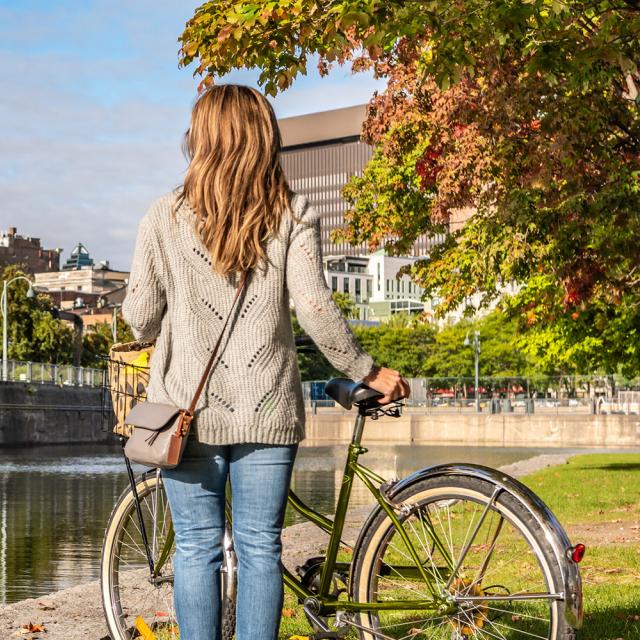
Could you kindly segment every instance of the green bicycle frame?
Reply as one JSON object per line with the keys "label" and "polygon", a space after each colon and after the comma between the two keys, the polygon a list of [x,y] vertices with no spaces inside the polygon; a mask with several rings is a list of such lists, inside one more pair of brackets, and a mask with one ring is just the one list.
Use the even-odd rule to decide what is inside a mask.
{"label": "green bicycle frame", "polygon": [[[444,600],[437,591],[434,583],[436,577],[446,578],[454,569],[454,563],[448,550],[436,534],[431,523],[427,520],[427,528],[435,545],[441,553],[447,566],[437,569],[439,576],[434,575],[434,569],[427,570],[423,565],[412,541],[401,524],[393,505],[389,503],[379,488],[386,480],[357,461],[359,456],[368,450],[360,445],[367,412],[359,408],[344,470],[343,477],[333,520],[312,509],[290,489],[287,501],[291,507],[330,536],[325,559],[322,565],[319,588],[313,592],[287,568],[283,566],[283,579],[286,586],[302,601],[313,597],[319,604],[323,614],[335,613],[338,609],[351,612],[422,609],[427,610],[441,610]],[[394,566],[390,568],[393,572],[405,577],[421,580],[432,596],[422,600],[371,602],[358,602],[346,600],[337,600],[331,593],[334,573],[349,573],[351,562],[338,562],[337,558],[349,505],[353,481],[356,476],[362,481],[395,526],[416,566]],[[155,576],[159,574],[169,555],[174,538],[172,522],[155,569]],[[230,523],[233,516],[228,507],[225,514]]]}

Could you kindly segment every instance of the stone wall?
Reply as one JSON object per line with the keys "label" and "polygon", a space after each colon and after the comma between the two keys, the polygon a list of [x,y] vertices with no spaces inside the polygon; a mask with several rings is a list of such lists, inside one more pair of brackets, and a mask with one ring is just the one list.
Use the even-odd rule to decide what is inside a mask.
{"label": "stone wall", "polygon": [[105,442],[111,437],[109,432],[103,430],[101,407],[101,389],[83,387],[61,386],[47,384],[32,384],[0,382],[0,446],[21,446],[41,444]]}
{"label": "stone wall", "polygon": [[[568,415],[458,414],[424,415],[414,412],[408,412],[398,418],[383,418],[376,421],[369,420],[365,423],[363,442],[407,444],[413,443],[445,445],[530,447],[640,447],[640,416],[614,415]],[[349,442],[352,435],[355,411],[349,414],[335,411],[319,411],[317,415],[307,415],[307,445]]]}
{"label": "stone wall", "polygon": [[[627,415],[539,414],[534,415],[453,413],[424,415],[414,408],[399,418],[385,418],[366,422],[363,441],[373,443],[461,445],[476,446],[541,447],[640,447],[640,416]],[[64,443],[105,442],[114,438],[103,423],[101,408],[101,393],[99,389],[44,384],[0,383],[0,446]],[[320,409],[317,414],[307,413],[307,445],[345,443],[350,442],[356,411],[346,412],[333,409]]]}

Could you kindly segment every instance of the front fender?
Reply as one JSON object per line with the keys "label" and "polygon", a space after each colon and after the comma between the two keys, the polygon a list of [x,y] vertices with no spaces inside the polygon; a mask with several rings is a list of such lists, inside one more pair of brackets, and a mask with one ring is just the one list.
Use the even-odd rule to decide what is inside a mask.
{"label": "front fender", "polygon": [[[443,476],[462,476],[480,479],[503,489],[520,502],[532,515],[544,531],[546,540],[550,544],[561,571],[564,596],[564,614],[566,622],[574,628],[581,628],[583,616],[581,579],[578,566],[568,555],[571,544],[565,531],[548,506],[529,488],[514,478],[501,471],[480,465],[451,463],[429,467],[417,471],[396,483],[386,491],[386,495],[391,500],[412,484],[425,480]],[[373,510],[361,531],[361,537],[368,525],[379,514],[381,507]],[[358,549],[361,539],[359,538],[355,548]]]}

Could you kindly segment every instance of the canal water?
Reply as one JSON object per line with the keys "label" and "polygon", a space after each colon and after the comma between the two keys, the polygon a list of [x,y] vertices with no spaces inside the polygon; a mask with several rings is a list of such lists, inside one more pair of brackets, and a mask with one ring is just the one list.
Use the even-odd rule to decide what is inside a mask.
{"label": "canal water", "polygon": [[[0,603],[13,602],[30,597],[37,597],[97,578],[103,533],[112,508],[118,496],[128,485],[120,446],[100,445],[48,446],[0,450]],[[543,453],[550,450],[414,445],[388,446],[369,446],[369,452],[359,460],[386,478],[402,477],[419,468],[443,462],[472,462],[495,467]],[[346,452],[346,445],[317,447],[300,447],[292,483],[296,493],[313,507],[327,513],[332,510],[339,488]],[[371,504],[371,497],[356,478],[353,494],[353,505]],[[287,523],[295,521],[290,513]]]}

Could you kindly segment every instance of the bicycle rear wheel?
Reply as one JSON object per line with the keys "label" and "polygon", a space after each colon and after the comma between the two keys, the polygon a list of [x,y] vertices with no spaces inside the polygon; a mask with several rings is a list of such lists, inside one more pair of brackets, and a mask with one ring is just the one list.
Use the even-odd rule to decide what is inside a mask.
{"label": "bicycle rear wheel", "polygon": [[469,638],[488,640],[567,640],[575,637],[575,631],[565,623],[562,613],[562,592],[560,567],[540,525],[524,505],[505,490],[494,494],[495,486],[485,480],[461,476],[442,476],[418,481],[393,498],[405,507],[400,516],[401,532],[382,510],[369,524],[355,553],[351,598],[359,602],[398,603],[387,610],[360,613],[355,620],[361,640],[380,640],[386,638],[410,638],[440,640],[462,640]]}
{"label": "bicycle rear wheel", "polygon": [[[161,479],[154,470],[144,474],[136,479],[136,488],[139,499],[149,547],[157,574],[152,577],[147,558],[134,497],[129,487],[123,492],[114,507],[104,536],[101,565],[101,588],[103,607],[109,632],[113,640],[132,640],[143,637],[141,630],[144,624],[151,629],[158,640],[178,640],[179,632],[173,602],[173,567],[172,560],[174,549],[170,509]],[[230,576],[225,573],[222,581],[222,626],[223,640],[231,640],[235,632],[235,574]]]}

